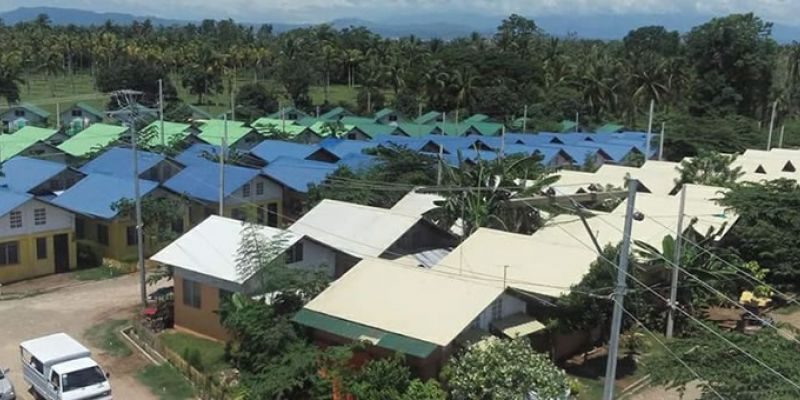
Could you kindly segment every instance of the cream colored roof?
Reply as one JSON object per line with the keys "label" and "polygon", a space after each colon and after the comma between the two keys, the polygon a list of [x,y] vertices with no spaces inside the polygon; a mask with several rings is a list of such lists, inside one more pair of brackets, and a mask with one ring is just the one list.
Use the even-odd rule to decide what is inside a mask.
{"label": "cream colored roof", "polygon": [[436,201],[444,200],[444,198],[435,194],[419,193],[411,191],[398,201],[390,210],[396,213],[406,215],[421,216],[427,212],[437,207],[434,203]]}
{"label": "cream colored roof", "polygon": [[371,257],[376,257],[382,254],[405,233],[420,220],[419,216],[402,215],[387,209],[372,207],[350,203],[331,200],[324,200],[316,206],[293,224],[289,230],[309,237],[330,247],[360,258]]}
{"label": "cream colored roof", "polygon": [[[230,282],[243,283],[249,276],[240,276],[236,268],[239,248],[244,224],[240,221],[212,215],[177,239],[153,256],[151,260]],[[258,226],[258,232],[266,239],[280,240],[280,247],[288,248],[303,237],[300,235],[265,226]]]}
{"label": "cream colored roof", "polygon": [[559,180],[549,187],[553,189],[557,194],[566,195],[590,191],[589,187],[597,183],[596,176],[592,173],[577,171],[563,170],[556,173],[560,176]]}
{"label": "cream colored roof", "polygon": [[[687,229],[692,220],[696,218],[694,228],[698,233],[705,234],[710,229],[720,228],[725,224],[725,229],[720,235],[724,235],[737,220],[739,216],[712,200],[704,199],[710,195],[720,199],[720,194],[711,194],[726,189],[695,185],[687,186],[687,199],[685,205],[683,228]],[[647,241],[654,240],[660,241],[667,233],[674,236],[677,229],[680,195],[668,196],[662,196],[643,193],[637,193],[635,204],[636,209],[644,214],[645,218],[643,221],[638,221],[633,225],[637,227],[652,224],[654,233],[660,229],[665,231],[658,237],[640,237],[635,230],[633,235],[635,239]],[[627,198],[611,214],[624,217],[627,206]],[[668,226],[669,233],[664,225]]]}
{"label": "cream colored roof", "polygon": [[367,259],[360,262],[304,307],[308,309],[334,317],[444,346],[449,344],[483,311],[504,292],[503,285],[455,277],[450,274],[414,267],[403,266],[387,260]]}
{"label": "cream colored roof", "polygon": [[609,184],[619,187],[624,187],[626,177],[635,178],[652,193],[659,194],[668,195],[674,190],[676,186],[675,182],[680,176],[679,172],[675,169],[668,166],[660,162],[657,166],[642,168],[629,167],[605,164],[598,169],[595,173],[595,181],[604,185]]}
{"label": "cream colored roof", "polygon": [[[590,264],[598,257],[592,249],[588,249],[573,239],[568,240],[552,239],[546,234],[537,233],[532,236],[510,233],[481,227],[432,269],[433,270],[457,274],[467,279],[487,280],[503,283],[505,269],[507,286],[526,291],[556,297],[569,292],[569,287],[580,282],[581,278],[588,272]],[[589,240],[585,233],[581,237]]]}

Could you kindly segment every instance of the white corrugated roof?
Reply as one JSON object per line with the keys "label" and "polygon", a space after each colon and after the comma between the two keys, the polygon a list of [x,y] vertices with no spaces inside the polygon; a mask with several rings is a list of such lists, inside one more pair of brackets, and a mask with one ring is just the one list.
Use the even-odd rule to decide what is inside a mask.
{"label": "white corrugated roof", "polygon": [[[532,236],[511,233],[485,228],[480,228],[432,269],[460,275],[466,279],[489,280],[502,284],[505,272],[506,285],[529,292],[555,297],[568,293],[569,287],[580,282],[581,278],[588,272],[590,264],[597,258],[597,254],[573,239],[564,240],[560,234],[558,239],[551,239],[547,233],[538,232]],[[584,232],[583,237],[589,242],[588,236]]]}
{"label": "white corrugated roof", "polygon": [[[240,276],[236,267],[239,248],[245,226],[243,222],[236,220],[212,215],[177,239],[153,256],[151,260],[227,281],[241,284],[249,278]],[[302,235],[265,226],[259,226],[259,232],[267,240],[280,241],[282,247],[288,248],[302,238]]]}
{"label": "white corrugated roof", "polygon": [[[635,178],[653,194],[659,194],[668,195],[674,190],[676,186],[675,182],[680,176],[679,172],[670,165],[672,163],[660,162],[654,162],[651,167],[641,168],[629,167],[605,164],[598,169],[595,173],[595,182],[605,185],[609,184],[618,187],[624,187],[626,177]],[[645,165],[650,164],[649,160]]]}
{"label": "white corrugated roof", "polygon": [[563,170],[556,173],[560,177],[558,181],[548,187],[555,191],[557,195],[564,195],[575,194],[581,192],[586,192],[590,191],[589,187],[598,183],[594,174],[587,172]]}
{"label": "white corrugated roof", "polygon": [[444,200],[444,198],[435,194],[419,193],[411,191],[398,201],[391,209],[393,212],[404,215],[415,216],[420,216],[437,207],[433,202]]}
{"label": "white corrugated roof", "polygon": [[328,246],[359,258],[376,257],[382,254],[405,233],[420,220],[419,216],[402,215],[387,209],[372,207],[350,203],[331,200],[324,200],[316,206],[293,224],[289,230],[309,237]]}
{"label": "white corrugated roof", "polygon": [[497,282],[485,282],[455,277],[448,274],[416,267],[404,266],[390,261],[375,259],[368,259],[360,262],[304,307],[308,309],[334,317],[444,346],[449,344],[484,310],[505,291]]}

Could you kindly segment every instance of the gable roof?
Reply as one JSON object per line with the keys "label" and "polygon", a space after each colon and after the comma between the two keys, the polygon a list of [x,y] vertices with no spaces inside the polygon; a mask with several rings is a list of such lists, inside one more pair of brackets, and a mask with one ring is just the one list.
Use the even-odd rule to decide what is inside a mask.
{"label": "gable roof", "polygon": [[254,129],[263,134],[268,134],[276,131],[294,136],[298,135],[309,129],[309,127],[295,124],[293,120],[285,120],[266,118],[259,118],[251,124]]}
{"label": "gable roof", "polygon": [[341,159],[352,153],[362,154],[364,149],[370,149],[378,147],[380,144],[376,142],[372,141],[350,140],[329,138],[319,143],[320,147],[324,148]]}
{"label": "gable roof", "polygon": [[650,193],[664,195],[671,194],[677,186],[675,181],[680,175],[677,170],[668,166],[660,168],[654,166],[643,168],[628,167],[604,164],[594,174],[596,182],[605,185],[610,184],[617,187],[624,187],[626,178],[628,177],[637,179],[641,185],[645,187]]}
{"label": "gable roof", "polygon": [[[219,164],[209,161],[188,164],[185,168],[162,184],[167,188],[177,193],[186,195],[199,200],[215,203],[219,201],[219,188],[220,168]],[[226,164],[224,168],[224,182],[223,195],[227,197],[260,174],[259,170]]]}
{"label": "gable roof", "polygon": [[34,198],[32,195],[25,193],[18,193],[8,190],[0,188],[0,217],[4,216],[13,210],[19,207],[28,201]]}
{"label": "gable roof", "polygon": [[598,128],[597,127],[596,132],[601,133],[616,133],[620,132],[624,130],[624,126],[618,124],[612,123],[608,123]]}
{"label": "gable roof", "polygon": [[299,193],[306,193],[310,184],[318,184],[324,181],[327,176],[335,171],[338,167],[337,165],[328,163],[310,160],[298,159],[283,156],[275,159],[262,169],[262,173],[285,186]]}
{"label": "gable roof", "polygon": [[102,120],[105,116],[104,112],[85,102],[77,102],[73,107],[79,108],[84,111]]}
{"label": "gable roof", "polygon": [[284,107],[281,109],[274,113],[267,115],[266,118],[270,119],[281,120],[282,114],[284,118],[291,113],[296,113],[300,119],[308,117],[308,114],[294,107]]}
{"label": "gable roof", "polygon": [[[119,212],[112,210],[112,205],[121,199],[134,199],[134,180],[126,179],[103,174],[90,174],[85,177],[50,201],[56,205],[81,214],[106,219],[113,219]],[[158,187],[157,182],[140,179],[140,193],[143,197]]]}
{"label": "gable roof", "polygon": [[482,114],[474,114],[469,117],[465,119],[464,118],[464,122],[472,123],[473,122],[483,122],[487,121],[490,117],[488,115]]}
{"label": "gable roof", "polygon": [[55,162],[25,157],[15,157],[5,161],[2,165],[2,171],[4,176],[0,177],[0,185],[4,185],[10,190],[20,193],[25,193],[64,171],[68,168],[66,165]]}
{"label": "gable roof", "polygon": [[11,109],[18,108],[22,108],[44,119],[49,118],[51,114],[43,109],[31,103],[23,102],[24,103],[15,104],[10,107]]}
{"label": "gable roof", "polygon": [[[215,215],[211,215],[167,246],[151,257],[151,260],[222,280],[235,283],[242,284],[252,276],[243,276],[239,274],[237,267],[238,251],[246,224],[240,221]],[[285,250],[300,240],[302,236],[294,233],[270,227],[259,225],[255,225],[259,234],[265,239],[280,246],[280,250]],[[274,255],[278,255],[277,250]]]}
{"label": "gable roof", "polygon": [[126,127],[99,123],[95,123],[86,128],[64,142],[57,147],[66,153],[73,156],[83,156],[91,152],[105,147],[117,140],[128,130]]}
{"label": "gable roof", "polygon": [[437,208],[435,201],[444,201],[444,198],[437,194],[429,193],[420,193],[413,191],[412,190],[392,206],[390,210],[399,214],[411,216],[421,216],[433,209]]}
{"label": "gable roof", "polygon": [[[226,124],[224,120],[217,119],[203,120],[198,128],[201,132],[196,136],[207,143],[218,146],[222,144],[222,141],[225,136]],[[244,122],[227,120],[227,145],[233,145],[254,130],[253,128],[247,127]]]}
{"label": "gable roof", "polygon": [[396,112],[392,108],[386,107],[374,113],[374,120],[377,120],[392,114]]}
{"label": "gable roof", "polygon": [[[132,174],[133,150],[126,147],[114,147],[107,150],[81,167],[80,171],[87,174],[100,173],[125,178],[132,178]],[[143,173],[167,158],[162,155],[145,151],[138,150],[137,153],[139,172]]]}
{"label": "gable roof", "polygon": [[577,125],[574,121],[568,120],[564,120],[560,122],[561,130],[561,132],[567,133],[568,132],[572,132],[576,130]]}
{"label": "gable roof", "polygon": [[396,126],[373,123],[361,123],[356,125],[354,128],[361,131],[371,138],[375,138],[381,136],[391,135],[395,133],[398,129]]}
{"label": "gable roof", "polygon": [[343,116],[340,120],[343,124],[355,125],[368,124],[374,124],[376,119],[369,117],[347,116]]}
{"label": "gable roof", "polygon": [[264,140],[249,151],[253,155],[267,162],[271,162],[278,158],[283,156],[291,158],[304,159],[319,150],[319,146],[276,140]]}
{"label": "gable roof", "polygon": [[441,112],[437,111],[430,111],[413,120],[415,121],[412,121],[417,124],[427,124],[435,122],[442,114]]}
{"label": "gable roof", "polygon": [[59,131],[50,129],[36,127],[27,125],[10,135],[0,135],[0,162],[9,159],[24,151],[38,142],[44,142],[59,132]]}
{"label": "gable roof", "polygon": [[376,257],[382,254],[405,233],[419,221],[421,217],[415,217],[398,214],[387,209],[366,206],[326,199],[318,204],[290,227],[292,231],[303,234],[335,249],[342,251],[359,258],[370,257]]}
{"label": "gable roof", "polygon": [[[184,138],[189,135],[188,129],[192,126],[187,123],[165,121],[163,122],[164,132],[164,143],[168,145],[173,142]],[[140,132],[153,132],[147,139],[147,145],[152,146],[156,146],[161,144],[161,138],[162,134],[161,129],[161,121],[156,120],[144,127]]]}
{"label": "gable roof", "polygon": [[219,154],[220,149],[219,146],[214,146],[209,144],[197,143],[192,145],[176,156],[175,159],[182,164],[187,165],[201,163],[205,163],[211,161],[204,157],[204,154],[215,156]]}
{"label": "gable roof", "polygon": [[444,347],[448,346],[482,312],[505,291],[501,284],[491,284],[477,280],[460,279],[422,268],[407,266],[385,260],[367,259],[360,262],[305,306],[304,309],[431,343]]}
{"label": "gable roof", "polygon": [[428,124],[422,124],[414,122],[415,123],[400,122],[397,127],[404,133],[409,136],[414,137],[418,137],[428,135],[435,129],[435,126]]}
{"label": "gable roof", "polygon": [[340,116],[343,115],[352,115],[352,113],[342,107],[336,107],[319,116],[320,119],[326,120],[335,119]]}

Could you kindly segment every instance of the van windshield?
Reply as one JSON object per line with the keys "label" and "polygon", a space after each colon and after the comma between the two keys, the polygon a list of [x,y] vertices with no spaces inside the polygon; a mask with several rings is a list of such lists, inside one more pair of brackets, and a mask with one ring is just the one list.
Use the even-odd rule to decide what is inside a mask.
{"label": "van windshield", "polygon": [[65,374],[62,376],[63,392],[69,392],[69,391],[98,384],[106,381],[106,377],[99,367],[95,366]]}

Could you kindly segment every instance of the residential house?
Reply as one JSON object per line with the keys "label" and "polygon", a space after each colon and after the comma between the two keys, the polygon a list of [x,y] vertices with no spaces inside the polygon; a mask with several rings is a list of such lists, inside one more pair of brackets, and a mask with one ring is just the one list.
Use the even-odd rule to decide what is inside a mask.
{"label": "residential house", "polygon": [[42,126],[46,126],[50,117],[50,113],[32,104],[26,103],[19,103],[11,106],[6,110],[0,114],[0,118],[5,129],[10,132],[18,130],[27,125]]}
{"label": "residential house", "polygon": [[375,122],[379,124],[389,125],[393,125],[397,126],[401,122],[405,122],[406,120],[405,116],[400,112],[396,110],[389,108],[383,108],[375,113],[373,117]]}
{"label": "residential house", "polygon": [[[254,217],[256,222],[275,227],[279,225],[282,212],[283,192],[282,186],[262,173],[257,169],[247,168],[228,164],[224,166],[222,191],[224,210],[223,216],[241,220]],[[209,161],[200,161],[192,164],[187,164],[185,168],[164,183],[164,187],[174,192],[185,196],[193,201],[190,207],[189,220],[191,225],[198,223],[210,215],[219,213],[220,187],[220,164]]]}
{"label": "residential house", "polygon": [[267,116],[266,118],[274,120],[283,120],[296,121],[305,118],[309,117],[309,115],[302,111],[294,107],[284,107],[278,111]]}
{"label": "residential house", "polygon": [[77,159],[84,158],[113,144],[122,140],[128,129],[127,127],[100,123],[96,123],[73,136],[57,146],[61,150],[71,159]]}
{"label": "residential house", "polygon": [[65,162],[66,157],[56,146],[63,136],[59,131],[50,129],[31,126],[26,126],[9,135],[0,135],[0,161],[4,161],[16,156],[24,156],[37,157],[49,160]]}
{"label": "residential house", "polygon": [[[242,271],[237,267],[238,251],[246,227],[241,221],[212,215],[151,257],[153,261],[174,267],[175,321],[176,328],[219,340],[229,339],[228,332],[220,324],[218,311],[223,303],[234,293],[241,293],[252,296],[266,294],[261,291],[262,282],[270,277],[253,271]],[[274,260],[283,256],[288,268],[323,269],[333,278],[333,264],[335,260],[335,251],[303,236],[292,232],[258,225],[256,231],[276,248],[272,255]]]}
{"label": "residential house", "polygon": [[5,161],[2,165],[2,171],[3,175],[0,179],[0,186],[18,193],[26,193],[47,198],[67,189],[86,176],[76,169],[57,162],[18,156]]}
{"label": "residential house", "polygon": [[429,135],[434,131],[435,128],[436,127],[430,124],[426,124],[410,123],[402,122],[398,124],[398,129],[394,134],[399,135],[413,137],[419,137]]}
{"label": "residential house", "polygon": [[[502,281],[489,281],[478,279],[463,279],[453,274],[438,273],[428,269],[408,266],[385,260],[370,258],[360,262],[310,302],[293,317],[293,321],[309,329],[312,336],[317,343],[324,346],[347,344],[355,342],[364,344],[367,357],[385,357],[397,353],[404,355],[407,363],[416,375],[425,378],[435,378],[449,357],[469,342],[490,335],[491,330],[502,335],[506,331],[528,333],[542,328],[540,324],[534,324],[532,319],[525,317],[525,302],[503,287]],[[517,321],[513,326],[506,322],[510,317]],[[503,323],[504,329],[497,329],[497,323]]]}
{"label": "residential house", "polygon": [[[178,119],[189,122],[194,121],[205,120],[212,119],[212,115],[201,108],[187,103],[185,103],[168,115],[172,115],[171,119]],[[182,118],[178,118],[178,116],[185,116],[186,118]]]}
{"label": "residential house", "polygon": [[577,132],[579,131],[579,127],[577,122],[570,120],[563,120],[559,123],[561,128],[560,132],[564,133],[571,132]]}
{"label": "residential house", "polygon": [[261,139],[259,133],[254,129],[245,125],[245,123],[238,121],[215,120],[211,120],[201,121],[198,128],[201,132],[195,136],[205,143],[217,146],[221,145],[224,137],[227,148],[234,149],[240,151],[246,151],[255,146]]}
{"label": "residential house", "polygon": [[352,140],[371,140],[381,136],[396,135],[402,131],[395,125],[386,125],[371,123],[360,123],[362,124],[357,124],[345,134],[345,138]]}
{"label": "residential house", "polygon": [[339,161],[339,157],[324,148],[314,145],[275,140],[263,140],[248,152],[255,157],[263,161],[265,165],[280,157],[285,157],[334,163]]}
{"label": "residential house", "polygon": [[74,215],[70,212],[40,200],[29,194],[13,192],[4,188],[0,190],[0,283],[3,284],[55,273],[67,272],[77,267],[77,253],[74,232]]}
{"label": "residential house", "polygon": [[337,275],[342,273],[354,265],[358,260],[379,257],[389,259],[394,259],[425,250],[436,249],[445,249],[453,247],[457,242],[454,236],[417,215],[402,215],[387,209],[379,208],[332,200],[323,200],[288,228],[294,232],[302,234],[338,250],[348,256],[337,259],[336,267]]}
{"label": "residential house", "polygon": [[678,188],[676,183],[680,176],[680,172],[672,165],[666,164],[658,164],[661,166],[656,166],[657,162],[646,162],[651,166],[638,168],[604,164],[594,174],[595,182],[603,186],[610,186],[624,188],[628,179],[637,179],[639,183],[639,190],[643,192],[664,195],[674,194]]}
{"label": "residential house", "polygon": [[600,133],[619,133],[625,130],[625,126],[614,123],[608,123],[606,124],[601,126],[596,129],[595,132]]}
{"label": "residential house", "polygon": [[336,107],[319,116],[320,119],[330,121],[336,121],[348,116],[354,116],[354,114],[347,110],[342,107]]}
{"label": "residential house", "polygon": [[159,118],[159,110],[154,108],[143,105],[137,102],[118,109],[106,111],[106,115],[113,120],[120,123],[125,124],[132,120],[149,122]]}
{"label": "residential house", "polygon": [[283,186],[283,210],[287,220],[292,221],[301,216],[307,203],[309,186],[322,184],[330,174],[337,170],[338,164],[282,156],[274,159],[261,172]]}
{"label": "residential house", "polygon": [[187,123],[182,123],[166,121],[161,122],[157,120],[150,123],[139,131],[140,135],[137,139],[142,145],[147,147],[166,146],[173,146],[182,142],[190,135],[192,134],[191,125]]}
{"label": "residential house", "polygon": [[[104,174],[129,179],[133,179],[132,175],[133,171],[133,150],[126,147],[112,147],[102,153],[82,166],[79,170],[85,174]],[[160,154],[139,150],[137,156],[139,173],[138,177],[141,179],[163,183],[179,172],[185,166]]]}
{"label": "residential house", "polygon": [[307,126],[297,124],[291,120],[278,120],[264,117],[266,118],[260,118],[251,124],[254,129],[264,137],[286,137],[294,142],[311,144],[319,142],[321,138],[314,130]]}
{"label": "residential house", "polygon": [[440,123],[444,121],[444,113],[437,111],[430,111],[420,116],[413,121],[416,124],[422,124],[424,125]]}
{"label": "residential house", "polygon": [[85,102],[79,102],[70,107],[62,110],[59,116],[61,126],[65,126],[69,129],[77,128],[75,132],[82,130],[95,123],[103,122],[104,118],[104,112]]}
{"label": "residential house", "polygon": [[484,114],[474,114],[469,117],[463,120],[463,122],[468,123],[488,122],[490,118],[490,117]]}
{"label": "residential house", "polygon": [[[114,206],[121,200],[134,199],[134,181],[130,178],[123,178],[102,174],[90,174],[54,198],[49,202],[78,214],[75,219],[75,235],[77,239],[90,241],[98,247],[104,257],[123,261],[135,258],[137,253],[137,237],[134,218],[122,214]],[[158,187],[158,182],[139,180],[141,198],[160,197],[177,198],[174,194]],[[181,234],[187,224],[186,216],[180,221],[174,221],[171,228]],[[149,253],[154,250],[147,241],[144,249]]]}

